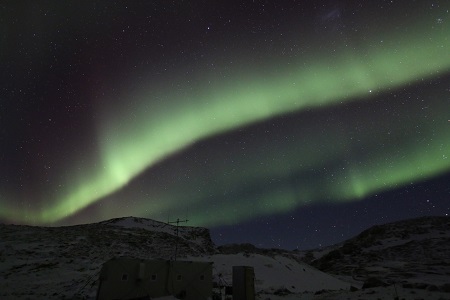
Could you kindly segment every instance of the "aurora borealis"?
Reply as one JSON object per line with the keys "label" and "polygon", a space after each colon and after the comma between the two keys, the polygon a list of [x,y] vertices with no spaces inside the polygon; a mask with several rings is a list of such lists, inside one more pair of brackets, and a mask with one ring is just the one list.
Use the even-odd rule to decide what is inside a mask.
{"label": "aurora borealis", "polygon": [[[173,3],[136,1],[132,3],[88,2],[81,4],[51,2],[27,5],[10,2],[2,5],[0,59],[4,67],[2,73],[0,180],[0,220],[21,224],[60,225],[83,223],[130,215],[165,220],[171,217],[187,217],[191,225],[208,226],[220,241],[247,240],[264,246],[307,247],[339,240],[308,230],[319,224],[341,228],[340,237],[356,233],[364,226],[395,219],[430,214],[445,214],[450,212],[450,184],[446,184],[450,170],[450,43],[449,8],[443,3],[388,1],[380,3],[296,1],[210,4],[202,1]],[[358,224],[357,204],[369,207],[364,222]],[[343,212],[331,222],[328,213],[334,210]],[[269,228],[272,232],[265,237],[256,232]],[[380,217],[376,209],[389,212],[390,216]],[[405,211],[392,212],[387,203]],[[297,235],[317,235],[311,241]]]}

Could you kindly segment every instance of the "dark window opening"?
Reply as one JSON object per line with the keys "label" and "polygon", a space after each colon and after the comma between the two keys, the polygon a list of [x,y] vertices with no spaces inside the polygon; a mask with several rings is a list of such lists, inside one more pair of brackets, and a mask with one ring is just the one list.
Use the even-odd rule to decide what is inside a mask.
{"label": "dark window opening", "polygon": [[182,275],[178,274],[176,279],[177,281],[181,281],[182,279]]}
{"label": "dark window opening", "polygon": [[200,275],[200,279],[201,281],[205,280],[205,275],[201,274],[203,275]]}
{"label": "dark window opening", "polygon": [[154,281],[158,280],[157,279],[157,275],[156,274],[152,274],[151,276],[151,280]]}
{"label": "dark window opening", "polygon": [[128,279],[128,274],[122,274],[122,281],[127,281]]}

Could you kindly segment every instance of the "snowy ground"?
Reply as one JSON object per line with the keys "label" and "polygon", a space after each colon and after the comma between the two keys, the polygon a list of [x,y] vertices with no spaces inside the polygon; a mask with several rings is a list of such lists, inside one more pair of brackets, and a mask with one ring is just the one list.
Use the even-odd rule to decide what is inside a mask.
{"label": "snowy ground", "polygon": [[325,289],[334,290],[345,289],[349,289],[351,284],[338,279],[337,278],[322,272],[308,265],[283,256],[270,257],[257,254],[233,254],[229,255],[219,254],[199,259],[214,261],[214,275],[216,278],[220,275],[222,280],[230,284],[232,281],[232,266],[250,266],[254,268],[255,276],[255,291],[260,292],[264,291],[273,292],[278,290],[287,289],[294,293],[298,293],[306,291],[316,292]]}
{"label": "snowy ground", "polygon": [[390,287],[382,288],[372,288],[353,292],[345,291],[334,291],[324,292],[320,294],[310,293],[282,296],[277,296],[269,294],[259,294],[257,298],[259,300],[299,300],[297,299],[307,300],[312,299],[317,300],[321,299],[338,300],[381,300],[396,299],[397,296],[399,300],[403,299],[407,300],[411,299],[422,300],[450,300],[450,294],[441,292],[433,292],[417,289],[405,289],[398,286],[395,290],[393,286]]}

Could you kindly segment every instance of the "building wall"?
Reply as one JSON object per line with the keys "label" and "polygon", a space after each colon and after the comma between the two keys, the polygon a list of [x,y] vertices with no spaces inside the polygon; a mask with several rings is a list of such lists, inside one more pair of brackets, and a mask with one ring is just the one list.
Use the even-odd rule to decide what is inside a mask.
{"label": "building wall", "polygon": [[171,295],[178,296],[184,296],[184,299],[201,300],[212,296],[212,263],[202,262],[176,261],[152,260],[141,260],[130,258],[117,258],[109,261],[104,264],[101,272],[99,289],[97,297],[98,300],[127,299],[142,297],[146,296],[155,297],[159,297]]}

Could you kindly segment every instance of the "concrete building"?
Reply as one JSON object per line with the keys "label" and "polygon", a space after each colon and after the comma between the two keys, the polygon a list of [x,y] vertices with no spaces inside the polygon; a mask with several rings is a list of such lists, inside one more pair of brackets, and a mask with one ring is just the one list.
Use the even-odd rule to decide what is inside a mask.
{"label": "concrete building", "polygon": [[131,258],[114,258],[104,263],[101,271],[98,290],[96,300],[117,300],[148,299],[172,295],[180,299],[195,300],[212,299],[212,263],[208,262],[178,261],[156,260],[146,260]]}

